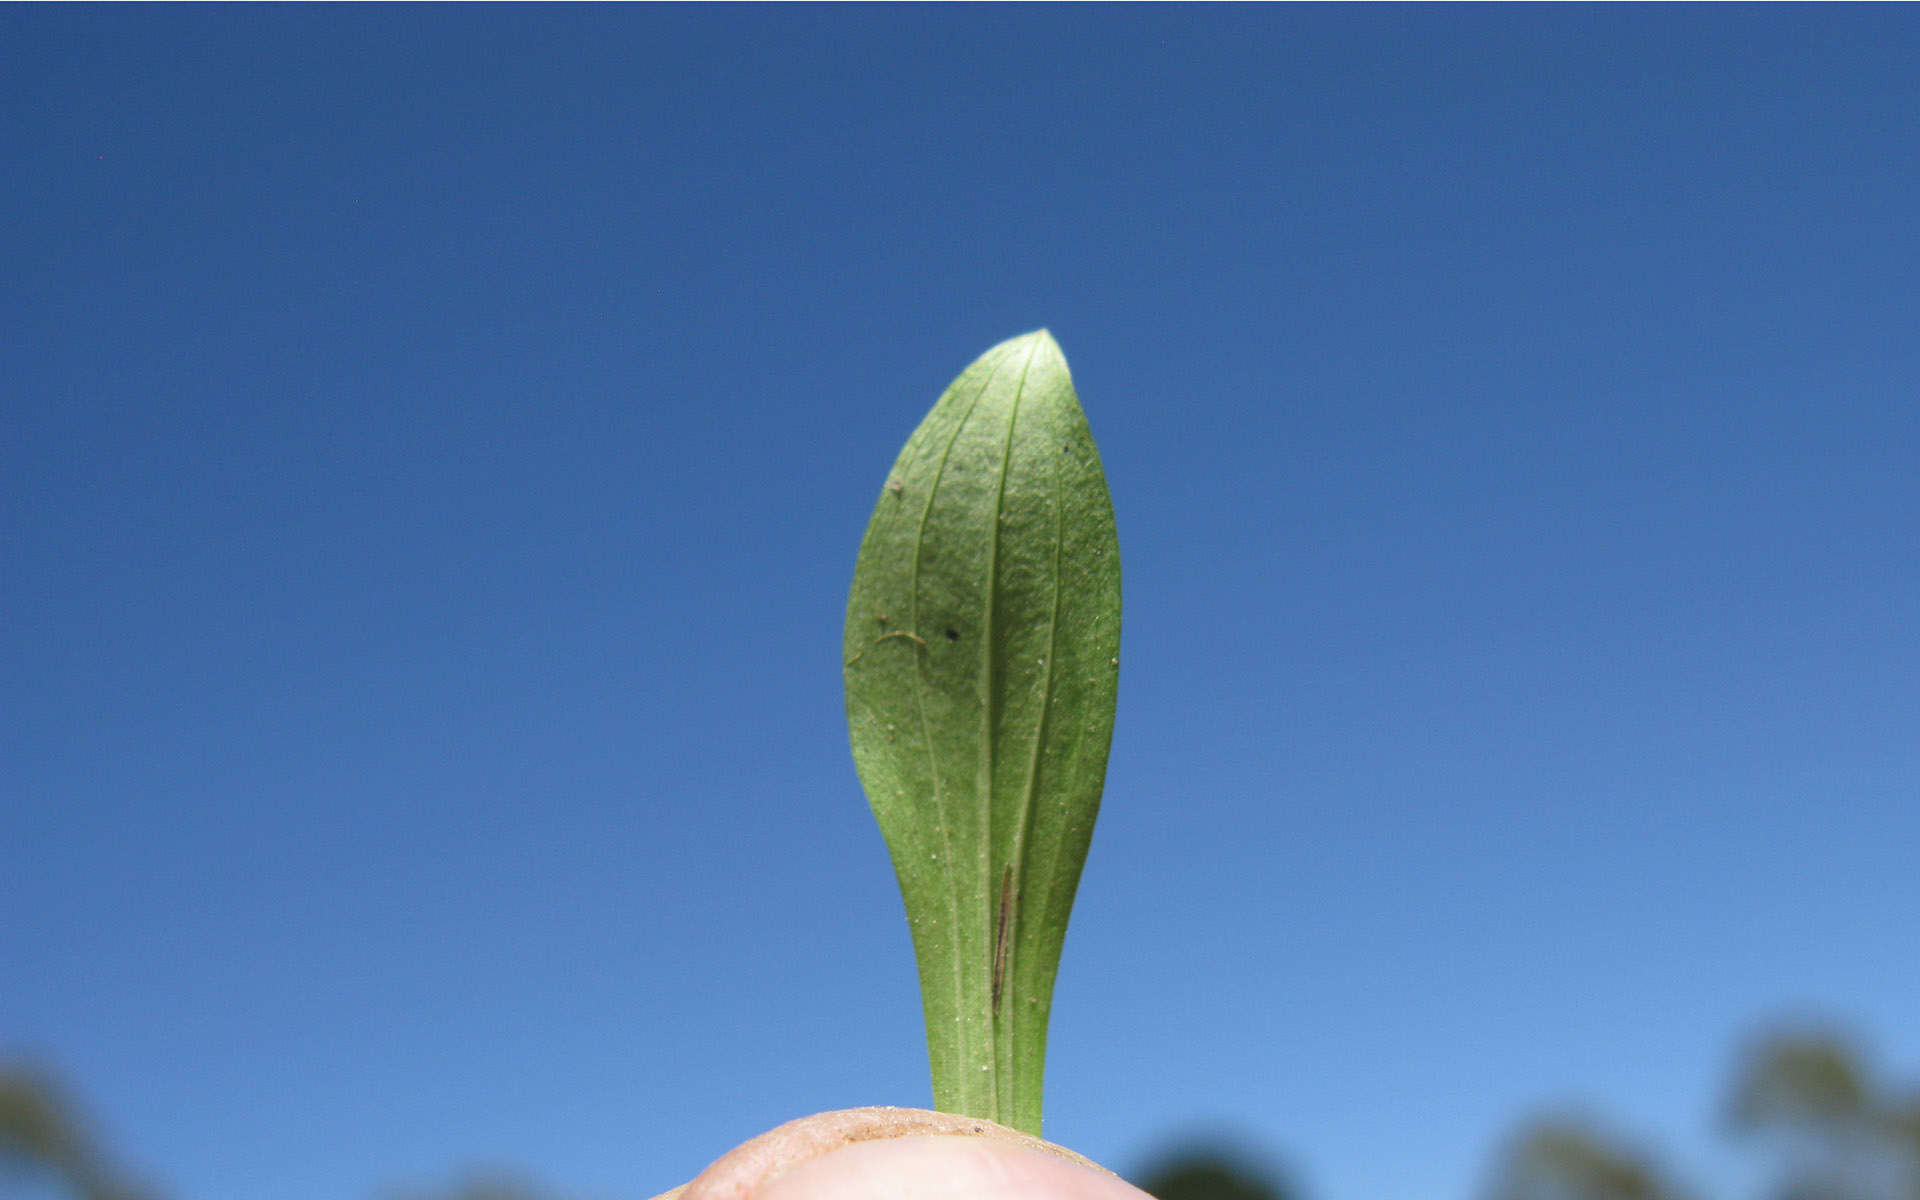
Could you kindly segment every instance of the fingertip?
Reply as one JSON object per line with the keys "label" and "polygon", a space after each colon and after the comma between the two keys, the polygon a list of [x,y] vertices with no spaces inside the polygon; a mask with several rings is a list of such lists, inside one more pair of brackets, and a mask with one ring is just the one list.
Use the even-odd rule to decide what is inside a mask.
{"label": "fingertip", "polygon": [[766,1181],[754,1194],[753,1200],[1151,1200],[1117,1177],[1038,1150],[986,1139],[933,1134],[854,1143],[798,1164]]}

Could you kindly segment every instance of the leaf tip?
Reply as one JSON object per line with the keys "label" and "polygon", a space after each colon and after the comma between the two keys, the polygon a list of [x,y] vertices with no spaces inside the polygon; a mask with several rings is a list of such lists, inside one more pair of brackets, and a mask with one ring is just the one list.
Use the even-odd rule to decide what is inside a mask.
{"label": "leaf tip", "polygon": [[1057,341],[1046,326],[1006,340],[1000,347],[1005,351],[1015,353],[1025,352],[1033,357],[1029,360],[1047,364],[1057,369],[1064,369],[1066,365],[1065,355]]}

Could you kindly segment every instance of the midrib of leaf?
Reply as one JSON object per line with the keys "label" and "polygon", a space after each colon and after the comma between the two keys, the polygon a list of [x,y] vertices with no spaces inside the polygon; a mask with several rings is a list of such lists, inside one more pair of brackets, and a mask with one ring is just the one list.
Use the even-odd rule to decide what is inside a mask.
{"label": "midrib of leaf", "polygon": [[[1018,901],[1036,878],[1057,879],[1057,861],[1044,873],[1031,872],[1027,859],[1028,836],[1036,819],[1042,750],[1050,727],[1055,698],[1053,682],[1059,659],[1058,637],[1061,597],[1061,557],[1065,502],[1059,483],[1059,459],[1050,455],[1052,526],[1050,580],[1051,592],[1041,704],[1029,745],[1025,786],[1020,807],[1021,817],[1011,858],[1015,865],[1015,904],[1005,973],[1009,980],[1017,977],[1018,961],[1023,943],[1020,926],[1026,921],[1029,905]],[[1014,1067],[1016,1006],[1010,1003],[997,1015],[996,1032],[1000,1037],[996,1059],[1004,1109],[1011,1112],[1018,1108],[1018,1074]],[[1052,896],[1036,895],[1044,912]],[[1024,397],[1025,372],[1020,393]],[[1043,1026],[1038,1036],[1046,1037]],[[1031,367],[1032,350],[1027,365]]]}
{"label": "midrib of leaf", "polygon": [[[1012,473],[1013,445],[1036,346],[1029,345],[1005,424],[1001,446],[988,563],[981,648],[983,689],[982,720],[983,793],[991,797],[998,763],[1001,683],[994,634],[1000,595],[999,565],[1007,484]],[[993,1061],[993,1102],[996,1117],[1014,1112],[1016,1077],[1012,1062],[1015,1050],[1011,1018],[1015,1006],[1009,1002],[993,1013],[989,1028]],[[1037,768],[1037,747],[1028,771],[1029,785],[1021,802],[1008,858],[1014,866],[1013,893],[1016,898],[1025,881],[1024,849],[1032,811],[1034,772]],[[982,887],[986,895],[999,899],[995,878],[993,805],[988,801]],[[1017,928],[1008,930],[1009,941],[1002,966],[1004,976],[1011,978],[1018,946]],[[1011,918],[1017,923],[1020,909],[1016,902]],[[1037,727],[1044,727],[1044,706]]]}

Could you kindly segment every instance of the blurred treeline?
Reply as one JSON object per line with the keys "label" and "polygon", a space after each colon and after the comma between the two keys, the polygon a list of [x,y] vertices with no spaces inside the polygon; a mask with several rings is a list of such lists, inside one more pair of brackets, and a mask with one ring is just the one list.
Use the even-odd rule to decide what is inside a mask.
{"label": "blurred treeline", "polygon": [[[1724,1132],[1763,1157],[1767,1168],[1760,1195],[1742,1200],[1920,1200],[1920,1087],[1887,1085],[1854,1041],[1828,1030],[1790,1030],[1755,1038],[1739,1055],[1718,1121]],[[1628,1143],[1588,1116],[1544,1116],[1527,1121],[1494,1153],[1479,1200],[1728,1200],[1696,1190],[1672,1175],[1657,1152]],[[82,1200],[163,1200],[142,1186],[100,1145],[74,1099],[51,1074],[27,1065],[0,1063],[0,1181],[28,1182],[46,1195]],[[1159,1200],[1303,1200],[1303,1194],[1277,1171],[1230,1147],[1199,1143],[1176,1148],[1136,1175],[1135,1183]],[[387,1192],[383,1200],[559,1200],[554,1194],[521,1179],[473,1175],[435,1190]]]}
{"label": "blurred treeline", "polygon": [[[1741,1054],[1717,1120],[1723,1132],[1765,1158],[1767,1180],[1759,1200],[1920,1200],[1920,1087],[1887,1085],[1853,1041],[1831,1030],[1781,1030],[1753,1040]],[[1712,1200],[1710,1195],[1675,1177],[1657,1153],[1625,1142],[1590,1118],[1548,1116],[1526,1123],[1499,1152],[1483,1200]]]}

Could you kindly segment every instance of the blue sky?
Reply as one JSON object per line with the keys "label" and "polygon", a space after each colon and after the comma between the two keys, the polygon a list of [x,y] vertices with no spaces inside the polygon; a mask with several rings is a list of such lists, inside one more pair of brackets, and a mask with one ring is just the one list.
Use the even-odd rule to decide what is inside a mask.
{"label": "blue sky", "polygon": [[1743,1168],[1711,1124],[1738,1040],[1777,1019],[1821,1015],[1856,1029],[1891,1072],[1920,1076],[1920,871],[1920,511],[1917,307],[1920,23],[1909,8],[199,8],[10,7],[0,11],[1,344],[0,675],[0,1050],[57,1066],[132,1169],[180,1200],[338,1200],[501,1163],[577,1197],[648,1197],[763,1127],[824,1107],[929,1101],[912,956],[889,866],[847,753],[837,657],[854,550],[895,452],[947,382],[992,343],[1046,325],[1069,357],[1114,491],[1125,570],[1124,670],[1109,786],[1058,983],[1049,1067],[1048,1134],[1126,1171],[1191,1130],[1227,1131],[1289,1165],[1318,1200],[1465,1200],[1513,1123],[1543,1105],[1585,1105],[1723,1193]]}

